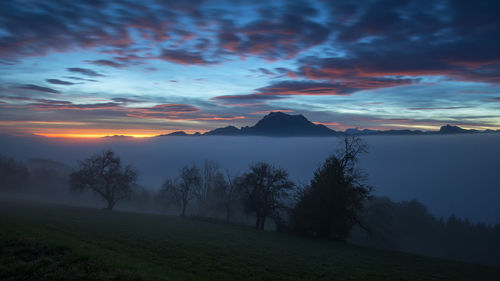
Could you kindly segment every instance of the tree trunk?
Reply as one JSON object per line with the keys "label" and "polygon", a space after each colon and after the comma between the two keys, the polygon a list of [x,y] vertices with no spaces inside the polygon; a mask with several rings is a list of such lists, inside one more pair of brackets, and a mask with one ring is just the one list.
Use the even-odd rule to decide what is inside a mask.
{"label": "tree trunk", "polygon": [[113,208],[115,204],[116,203],[110,200],[107,201],[108,204],[106,208],[104,209],[107,210],[111,211]]}
{"label": "tree trunk", "polygon": [[260,228],[260,224],[261,218],[259,214],[256,214],[256,222],[255,227],[258,231]]}
{"label": "tree trunk", "polygon": [[264,230],[265,220],[266,222],[266,216],[262,216],[261,220],[261,224],[259,228],[260,230]]}
{"label": "tree trunk", "polygon": [[226,211],[226,221],[229,222],[230,220],[230,212],[229,207]]}
{"label": "tree trunk", "polygon": [[182,206],[182,210],[181,215],[183,218],[185,215],[186,205],[188,205],[184,203]]}

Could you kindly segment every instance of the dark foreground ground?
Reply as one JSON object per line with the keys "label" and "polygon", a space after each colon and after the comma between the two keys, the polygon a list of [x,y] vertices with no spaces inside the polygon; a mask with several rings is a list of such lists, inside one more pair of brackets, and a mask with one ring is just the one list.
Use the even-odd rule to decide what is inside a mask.
{"label": "dark foreground ground", "polygon": [[222,225],[162,215],[142,214],[53,205],[28,203],[10,203],[0,200],[0,280],[500,280],[500,268],[469,264],[395,252],[370,249],[347,244],[306,239],[272,232],[261,232],[245,227]]}

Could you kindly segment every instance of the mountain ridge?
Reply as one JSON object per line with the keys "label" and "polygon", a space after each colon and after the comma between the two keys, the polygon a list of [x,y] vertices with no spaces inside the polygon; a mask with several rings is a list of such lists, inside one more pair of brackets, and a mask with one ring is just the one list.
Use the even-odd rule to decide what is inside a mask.
{"label": "mountain ridge", "polygon": [[301,114],[293,115],[282,112],[271,112],[258,121],[255,125],[238,128],[232,125],[212,130],[201,134],[197,132],[193,134],[188,134],[183,131],[178,131],[160,136],[258,136],[281,137],[298,137],[302,136],[307,137],[330,136],[353,135],[428,135],[461,134],[488,133],[500,133],[500,130],[486,130],[482,131],[470,129],[466,129],[448,124],[441,126],[439,131],[433,131],[411,130],[407,129],[399,130],[375,130],[367,129],[349,128],[344,131],[336,131],[321,124],[314,124]]}

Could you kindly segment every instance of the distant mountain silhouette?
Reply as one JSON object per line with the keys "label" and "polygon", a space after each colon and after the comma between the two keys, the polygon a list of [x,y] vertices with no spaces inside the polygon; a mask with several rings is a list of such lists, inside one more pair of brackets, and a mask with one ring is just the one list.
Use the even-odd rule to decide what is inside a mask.
{"label": "distant mountain silhouette", "polygon": [[302,115],[292,115],[281,112],[271,112],[260,120],[253,126],[246,126],[239,129],[233,126],[229,126],[222,128],[218,128],[207,132],[203,134],[198,133],[192,134],[188,134],[182,131],[171,133],[163,136],[264,136],[283,137],[306,136],[337,136],[346,134],[353,135],[417,135],[456,134],[485,133],[499,133],[500,131],[487,130],[483,131],[473,130],[469,130],[447,124],[441,127],[439,131],[403,130],[376,130],[352,128],[341,131],[336,131],[320,124],[314,124]]}
{"label": "distant mountain silhouette", "polygon": [[177,132],[173,132],[165,135],[163,136],[188,136],[190,135],[183,131],[175,131]]}
{"label": "distant mountain silhouette", "polygon": [[302,115],[291,115],[280,112],[272,112],[265,116],[252,127],[242,127],[241,131],[243,135],[273,136],[328,136],[335,135],[337,132],[323,125],[317,125],[309,121]]}
{"label": "distant mountain silhouette", "polygon": [[440,134],[452,134],[471,133],[476,133],[480,131],[474,130],[469,130],[461,128],[457,126],[452,126],[448,124],[446,125],[441,127],[439,131]]}
{"label": "distant mountain silhouette", "polygon": [[213,136],[229,136],[240,135],[242,134],[241,130],[233,126],[226,126],[228,127],[214,129],[214,130],[205,133],[202,135]]}
{"label": "distant mountain silhouette", "polygon": [[192,133],[194,134],[189,134],[183,131],[176,131],[168,134],[158,135],[161,136],[199,136],[202,135],[198,132]]}

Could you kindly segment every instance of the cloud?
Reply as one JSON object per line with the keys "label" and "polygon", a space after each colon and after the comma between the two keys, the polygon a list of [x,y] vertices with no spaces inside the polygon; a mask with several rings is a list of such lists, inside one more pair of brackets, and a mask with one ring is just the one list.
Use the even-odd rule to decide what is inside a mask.
{"label": "cloud", "polygon": [[61,85],[72,85],[77,84],[72,82],[66,81],[65,81],[57,79],[46,79],[47,82],[52,84]]}
{"label": "cloud", "polygon": [[34,91],[46,93],[59,94],[60,94],[60,92],[51,88],[45,87],[40,86],[31,84],[26,84],[24,85],[18,86],[15,88],[20,89]]}
{"label": "cloud", "polygon": [[265,68],[259,68],[258,71],[265,75],[270,76],[275,76],[275,73],[274,73],[269,70]]}
{"label": "cloud", "polygon": [[26,105],[27,108],[38,111],[42,111],[65,110],[81,110],[85,111],[100,110],[113,110],[120,109],[119,103],[114,103],[110,102],[108,103],[104,103],[74,104],[70,102],[58,102],[42,101],[38,103],[31,103]]}
{"label": "cloud", "polygon": [[67,68],[67,70],[71,72],[80,74],[92,77],[103,77],[104,75],[99,73],[95,71],[90,69],[73,67],[74,68]]}
{"label": "cloud", "polygon": [[[372,77],[399,73],[401,75],[446,75],[470,81],[499,82],[500,66],[498,32],[500,25],[496,12],[500,8],[500,4],[494,1],[448,1],[444,0],[370,1],[347,2],[343,1],[288,1],[242,5],[211,5],[202,1],[191,1],[181,4],[171,1],[159,2],[154,5],[117,0],[107,1],[59,1],[51,0],[31,3],[28,9],[22,0],[12,0],[1,3],[3,35],[0,40],[0,57],[6,61],[25,56],[41,56],[53,51],[62,52],[78,49],[93,49],[103,53],[112,53],[121,55],[111,60],[105,59],[88,62],[102,66],[119,67],[126,66],[122,62],[132,60],[140,61],[152,58],[154,53],[160,53],[159,58],[175,63],[205,65],[227,60],[230,56],[246,57],[253,56],[273,61],[294,58],[314,47],[322,48],[306,55],[321,55],[320,59],[346,56],[354,64],[362,67],[365,74],[373,73]],[[155,47],[143,48],[144,41]],[[242,20],[242,15],[252,15],[244,18],[250,20]],[[294,72],[287,72],[291,79]],[[470,17],[472,13],[481,17]]]}
{"label": "cloud", "polygon": [[218,41],[220,48],[240,56],[247,56],[251,55],[258,56],[271,61],[284,58],[293,58],[299,53],[312,47],[324,43],[332,31],[321,23],[315,21],[314,15],[318,13],[317,9],[310,4],[305,2],[285,6],[280,9],[268,10],[261,9],[258,19],[242,26],[235,26],[234,21],[222,21],[218,36]]}
{"label": "cloud", "polygon": [[[500,8],[500,3],[487,1],[424,1],[411,0],[407,1],[376,1],[351,3],[343,16],[345,20],[333,21],[331,26],[338,31],[334,43],[344,48],[346,55],[303,60],[302,69],[313,68],[310,74],[319,73],[321,77],[333,78],[346,72],[365,77],[378,77],[402,75],[411,76],[436,75],[446,76],[459,81],[477,81],[491,83],[500,83],[500,58],[495,50],[500,48],[497,32],[500,28],[500,21],[493,10]],[[330,2],[329,4],[332,17],[343,12],[343,2]],[[481,15],[481,17],[471,17],[471,15]]]}
{"label": "cloud", "polygon": [[288,80],[275,83],[268,86],[256,89],[257,93],[258,91],[260,95],[275,95],[279,96],[298,95],[346,95],[350,94],[353,90],[349,88],[344,88],[341,84],[337,84],[325,82],[305,81],[292,81]]}
{"label": "cloud", "polygon": [[450,107],[422,107],[408,108],[408,110],[451,110],[456,109],[471,108],[471,106],[454,106]]}
{"label": "cloud", "polygon": [[163,60],[180,64],[191,65],[204,65],[217,63],[215,61],[211,61],[204,59],[202,53],[198,52],[192,52],[185,50],[164,49],[162,53],[158,58]]}
{"label": "cloud", "polygon": [[0,100],[1,99],[12,101],[32,101],[33,99],[34,98],[27,97],[11,96],[0,96]]}
{"label": "cloud", "polygon": [[141,110],[145,110],[145,112],[159,113],[180,114],[200,111],[200,109],[194,106],[182,104],[162,104],[147,108],[141,108]]}
{"label": "cloud", "polygon": [[122,103],[136,103],[143,102],[142,100],[126,98],[113,98],[111,99],[115,102]]}
{"label": "cloud", "polygon": [[127,66],[126,64],[114,62],[115,61],[100,59],[102,60],[98,60],[88,61],[90,60],[84,61],[95,65],[103,66],[107,66],[117,68],[122,68]]}
{"label": "cloud", "polygon": [[281,81],[256,89],[254,94],[216,96],[211,100],[220,101],[228,105],[236,101],[246,104],[252,104],[255,102],[262,102],[281,99],[292,96],[319,96],[328,95],[343,96],[351,94],[361,90],[402,85],[407,84],[412,82],[412,80],[404,79],[363,79],[355,81],[351,81],[334,83],[305,80],[298,81],[294,80],[289,80]]}
{"label": "cloud", "polygon": [[322,82],[307,80],[286,80],[273,83],[267,86],[255,89],[255,92],[251,94],[233,95],[225,95],[213,97],[211,100],[217,101],[227,106],[245,106],[261,104],[269,101],[283,99],[293,96],[323,96],[327,95],[334,96],[346,96],[362,90],[403,85],[412,83],[412,79],[388,79],[384,78],[368,79],[363,79],[365,78],[352,81],[343,81],[334,83],[328,82]]}
{"label": "cloud", "polygon": [[80,81],[94,82],[98,82],[97,80],[93,79],[88,79],[79,77],[71,76],[67,76],[64,78]]}

